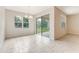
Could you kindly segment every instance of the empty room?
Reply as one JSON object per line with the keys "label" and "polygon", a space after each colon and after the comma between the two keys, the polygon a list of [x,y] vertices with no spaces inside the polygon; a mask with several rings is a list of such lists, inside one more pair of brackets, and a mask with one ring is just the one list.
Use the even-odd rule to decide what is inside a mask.
{"label": "empty room", "polygon": [[1,6],[0,9],[0,53],[72,53],[79,52],[79,7],[77,6]]}

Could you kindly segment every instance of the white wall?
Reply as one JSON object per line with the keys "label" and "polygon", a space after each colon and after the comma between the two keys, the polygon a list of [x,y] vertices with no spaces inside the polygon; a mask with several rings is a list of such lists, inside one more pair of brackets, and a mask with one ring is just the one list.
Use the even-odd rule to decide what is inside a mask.
{"label": "white wall", "polygon": [[18,29],[14,27],[14,17],[17,16],[24,16],[26,14],[24,13],[18,12],[9,10],[5,10],[6,14],[6,22],[5,27],[6,25],[5,34],[6,38],[14,37],[19,36],[31,34],[34,34],[36,27],[36,23],[35,19],[38,17],[48,14],[50,15],[50,36],[53,41],[54,39],[54,7],[50,7],[50,8],[39,13],[35,15],[35,18],[31,21],[30,22],[30,28],[28,29]]}
{"label": "white wall", "polygon": [[[59,9],[55,7],[54,10],[54,17],[55,15],[54,20],[55,18],[54,23],[55,21],[54,25],[55,23],[54,30],[55,28],[54,34],[55,32],[54,36],[55,34],[55,39],[58,39],[67,34],[67,23],[66,14]],[[63,29],[61,26],[61,20],[63,20],[65,23],[65,27]],[[62,16],[64,19],[61,19],[61,15]]]}
{"label": "white wall", "polygon": [[6,26],[5,33],[6,38],[15,37],[19,36],[26,35],[34,34],[35,30],[35,23],[34,25],[35,21],[34,19],[29,20],[29,28],[15,28],[15,24],[14,26],[15,20],[15,16],[23,16],[27,15],[27,14],[20,12],[8,10],[5,10],[5,14],[6,18],[5,16],[6,19],[5,28]]}
{"label": "white wall", "polygon": [[77,15],[69,15],[67,19],[69,20],[67,20],[68,24],[68,33],[73,34],[78,34],[79,36],[79,14],[75,14]]}
{"label": "white wall", "polygon": [[5,20],[5,11],[3,7],[0,7],[0,51],[3,45],[5,36],[4,33],[5,29],[4,31],[5,27],[4,28]]}
{"label": "white wall", "polygon": [[48,9],[44,10],[41,12],[35,15],[35,19],[36,18],[49,14],[50,18],[49,16],[50,20],[50,37],[53,41],[54,39],[54,7],[53,6]]}

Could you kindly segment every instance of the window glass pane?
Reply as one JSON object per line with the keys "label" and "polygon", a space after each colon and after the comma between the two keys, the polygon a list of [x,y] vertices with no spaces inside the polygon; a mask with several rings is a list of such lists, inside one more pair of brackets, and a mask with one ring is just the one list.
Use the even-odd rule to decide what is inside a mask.
{"label": "window glass pane", "polygon": [[23,26],[24,28],[28,28],[29,26],[29,19],[27,17],[23,17]]}
{"label": "window glass pane", "polygon": [[37,33],[41,33],[41,18],[40,17],[36,19],[36,29],[37,27],[36,31]]}
{"label": "window glass pane", "polygon": [[43,33],[44,32],[48,32],[49,30],[49,15],[45,15],[41,17],[42,21],[41,19],[41,32]]}
{"label": "window glass pane", "polygon": [[18,28],[22,28],[22,23],[15,23],[15,27]]}
{"label": "window glass pane", "polygon": [[29,23],[23,23],[23,27],[26,28],[30,27],[29,26]]}
{"label": "window glass pane", "polygon": [[18,28],[22,28],[22,18],[19,16],[15,16],[15,27]]}
{"label": "window glass pane", "polygon": [[21,23],[22,21],[20,20],[22,20],[20,16],[16,16],[15,19],[16,24],[17,23]]}
{"label": "window glass pane", "polygon": [[26,17],[23,17],[23,22],[25,23],[26,22],[30,22],[27,20],[30,20]]}

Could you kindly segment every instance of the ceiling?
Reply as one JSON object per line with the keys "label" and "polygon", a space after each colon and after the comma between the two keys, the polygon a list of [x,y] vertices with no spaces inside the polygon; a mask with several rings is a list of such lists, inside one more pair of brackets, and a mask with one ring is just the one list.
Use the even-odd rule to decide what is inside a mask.
{"label": "ceiling", "polygon": [[17,11],[27,13],[34,15],[40,12],[49,8],[51,7],[49,6],[5,6],[6,9]]}
{"label": "ceiling", "polygon": [[[6,9],[17,11],[27,13],[34,15],[40,12],[49,8],[51,7],[49,6],[5,6]],[[56,7],[60,9],[68,15],[77,14],[79,14],[79,6],[58,6]]]}
{"label": "ceiling", "polygon": [[68,15],[79,14],[79,6],[56,6]]}

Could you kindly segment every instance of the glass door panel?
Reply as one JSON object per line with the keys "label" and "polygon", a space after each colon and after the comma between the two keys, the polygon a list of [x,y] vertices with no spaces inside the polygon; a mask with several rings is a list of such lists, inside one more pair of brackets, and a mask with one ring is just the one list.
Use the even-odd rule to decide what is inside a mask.
{"label": "glass door panel", "polygon": [[45,15],[43,16],[42,16],[38,18],[37,17],[36,24],[36,31],[37,35],[39,33],[42,35],[40,36],[49,37],[49,29],[50,31],[49,26],[49,15]]}

